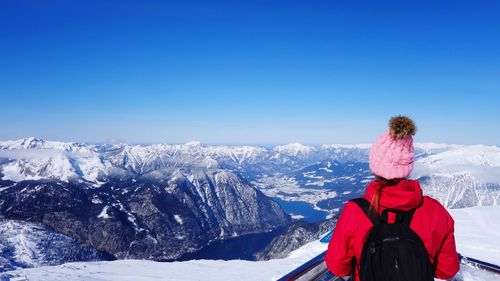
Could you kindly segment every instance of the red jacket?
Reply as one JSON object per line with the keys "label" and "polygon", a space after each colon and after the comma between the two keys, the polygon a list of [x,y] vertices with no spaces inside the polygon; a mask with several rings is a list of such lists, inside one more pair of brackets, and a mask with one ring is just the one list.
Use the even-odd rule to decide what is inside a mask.
{"label": "red jacket", "polygon": [[[429,255],[429,258],[435,269],[435,277],[442,279],[452,278],[459,271],[459,264],[454,237],[454,221],[445,208],[437,201],[427,196],[422,196],[422,191],[417,180],[402,180],[395,186],[387,186],[382,189],[380,199],[380,213],[386,208],[408,211],[423,203],[415,212],[410,226],[421,238]],[[336,226],[325,257],[326,264],[331,272],[338,276],[346,276],[353,274],[353,258],[359,261],[366,236],[373,224],[360,208],[354,202],[347,202],[344,207]],[[375,181],[369,184],[363,197],[369,201],[380,187],[379,183]],[[393,213],[389,213],[389,223],[394,222],[395,218]],[[355,280],[360,281],[357,269],[355,275]]]}

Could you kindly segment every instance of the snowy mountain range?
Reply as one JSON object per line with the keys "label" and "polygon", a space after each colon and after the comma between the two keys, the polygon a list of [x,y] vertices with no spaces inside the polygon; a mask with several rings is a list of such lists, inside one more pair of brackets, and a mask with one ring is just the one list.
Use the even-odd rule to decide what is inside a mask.
{"label": "snowy mountain range", "polygon": [[178,258],[188,252],[196,251],[213,241],[251,233],[262,233],[288,224],[290,218],[276,202],[267,197],[242,177],[230,170],[221,168],[215,159],[191,151],[202,148],[198,145],[190,144],[179,146],[156,145],[147,147],[137,146],[103,146],[56,142],[50,142],[32,138],[1,143],[2,156],[0,188],[0,210],[5,218],[44,224],[54,230],[96,250],[104,252],[116,258],[142,258],[160,260],[170,260]]}
{"label": "snowy mountain range", "polygon": [[[135,177],[153,173],[163,169],[184,167],[223,168],[238,171],[251,179],[262,174],[282,173],[303,168],[319,161],[330,160],[342,162],[367,162],[367,153],[370,145],[324,145],[320,147],[313,147],[295,143],[267,149],[262,147],[248,146],[215,146],[203,145],[198,142],[190,142],[178,145],[160,144],[146,145],[112,144],[88,144],[69,142],[47,141],[32,137],[13,141],[0,141],[0,153],[2,178],[6,180],[19,181],[25,180],[54,179],[67,182],[73,180],[97,184],[109,177],[117,176],[121,177],[126,176]],[[426,155],[461,148],[466,150],[470,147],[454,145],[416,144],[417,155]],[[498,148],[482,146],[476,149],[489,149],[494,153],[498,153]],[[483,163],[493,164],[499,160],[493,157]]]}
{"label": "snowy mountain range", "polygon": [[[302,245],[317,238],[326,218],[335,218],[344,202],[362,194],[367,183],[373,179],[367,165],[369,144],[308,146],[300,144],[291,144],[267,148],[252,146],[223,146],[203,145],[198,142],[174,145],[164,144],[141,145],[119,144],[91,144],[68,142],[48,141],[31,137],[18,140],[0,142],[0,210],[4,225],[19,223],[18,228],[55,233],[43,236],[67,243],[68,247],[87,249],[91,251],[69,257],[64,261],[89,260],[96,258],[100,253],[116,259],[133,258],[163,260],[175,260],[187,253],[196,253],[216,241],[258,233],[265,233],[286,227],[257,257],[263,259],[285,256]],[[420,179],[425,193],[439,199],[447,208],[459,208],[483,205],[498,205],[500,198],[500,148],[495,146],[417,143],[415,169],[412,177]],[[60,263],[64,260],[50,262],[37,257],[45,250],[39,246],[41,253],[31,255],[41,262],[23,263],[15,250],[9,250],[12,255],[3,263],[5,267],[30,266]],[[5,230],[4,249],[14,249],[11,242],[17,232]],[[290,216],[309,220],[312,224],[293,224]],[[297,233],[307,234],[292,245],[284,245],[283,241],[297,238]],[[312,218],[311,211],[316,212],[317,218]]]}
{"label": "snowy mountain range", "polygon": [[413,174],[413,178],[419,178],[427,194],[438,199],[442,204],[449,208],[459,208],[486,205],[498,205],[500,202],[500,148],[495,146],[474,145],[457,148],[419,158],[416,162]]}

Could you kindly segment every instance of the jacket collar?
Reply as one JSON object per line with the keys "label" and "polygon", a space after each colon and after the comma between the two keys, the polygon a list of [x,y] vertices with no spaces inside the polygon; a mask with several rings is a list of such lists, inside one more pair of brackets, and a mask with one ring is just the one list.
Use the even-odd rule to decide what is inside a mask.
{"label": "jacket collar", "polygon": [[[422,195],[422,190],[418,181],[416,180],[401,180],[398,184],[391,186],[386,186],[381,189],[380,203],[380,207],[385,208],[394,209],[403,211],[407,211],[413,209],[417,207],[421,204],[423,196]],[[381,187],[380,183],[376,181],[373,181],[367,186],[365,195],[363,197],[371,202],[373,196]]]}

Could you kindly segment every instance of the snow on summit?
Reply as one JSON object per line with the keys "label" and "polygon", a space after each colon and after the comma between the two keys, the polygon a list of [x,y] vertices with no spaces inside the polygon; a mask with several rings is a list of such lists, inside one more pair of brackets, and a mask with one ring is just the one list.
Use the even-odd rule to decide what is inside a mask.
{"label": "snow on summit", "polygon": [[[113,172],[131,173],[135,176],[146,174],[162,168],[199,165],[209,168],[231,167],[238,168],[256,164],[265,166],[272,163],[289,165],[289,169],[298,169],[302,163],[342,158],[352,161],[367,162],[368,144],[352,145],[325,145],[316,147],[295,143],[277,146],[271,149],[255,146],[242,146],[204,145],[196,141],[178,145],[160,144],[143,145],[115,144],[89,144],[70,142],[48,141],[31,137],[12,141],[0,141],[0,170],[3,179],[15,181],[30,179],[56,179],[64,181],[75,179],[95,183],[99,182],[99,178]],[[415,144],[416,150],[423,152],[417,159],[414,173],[416,177],[438,173],[454,174],[466,171],[482,182],[500,183],[500,148],[495,146],[475,145],[450,145],[430,143],[426,144]]]}
{"label": "snow on summit", "polygon": [[273,150],[273,151],[281,153],[286,153],[295,156],[308,154],[316,150],[315,149],[314,147],[308,146],[298,143],[292,143],[290,144],[280,146],[276,146]]}
{"label": "snow on summit", "polygon": [[0,158],[9,159],[3,166],[0,163],[0,172],[2,172],[4,180],[20,181],[25,180],[51,179],[63,181],[67,182],[72,179],[82,178],[82,180],[95,182],[100,173],[105,173],[108,165],[101,157],[97,148],[93,145],[89,145],[67,142],[47,141],[31,137],[29,138],[13,141],[0,142]]}
{"label": "snow on summit", "polygon": [[428,156],[417,160],[415,164],[415,168],[413,173],[415,177],[432,173],[460,174],[466,173],[471,175],[483,183],[496,183],[500,182],[500,148],[495,146],[475,145],[470,145],[457,148]]}
{"label": "snow on summit", "polygon": [[183,145],[188,146],[201,146],[201,142],[200,141],[196,141],[195,140],[187,142]]}
{"label": "snow on summit", "polygon": [[324,149],[340,149],[344,148],[353,149],[369,149],[371,146],[371,144],[326,144],[322,145],[323,150]]}

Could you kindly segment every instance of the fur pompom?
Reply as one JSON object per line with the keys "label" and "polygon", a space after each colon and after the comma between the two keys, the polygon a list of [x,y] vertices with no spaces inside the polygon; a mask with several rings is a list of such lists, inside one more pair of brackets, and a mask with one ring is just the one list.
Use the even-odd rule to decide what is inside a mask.
{"label": "fur pompom", "polygon": [[389,124],[390,133],[393,137],[398,138],[404,138],[410,136],[415,135],[416,131],[416,126],[412,119],[406,116],[395,116],[390,119]]}

